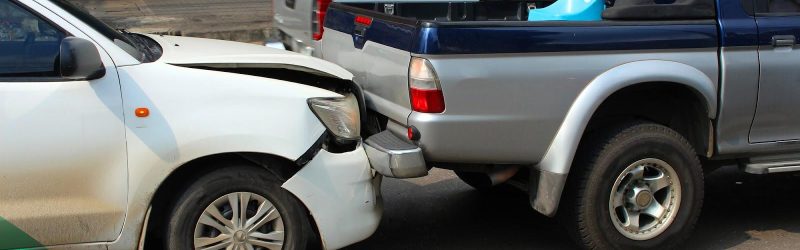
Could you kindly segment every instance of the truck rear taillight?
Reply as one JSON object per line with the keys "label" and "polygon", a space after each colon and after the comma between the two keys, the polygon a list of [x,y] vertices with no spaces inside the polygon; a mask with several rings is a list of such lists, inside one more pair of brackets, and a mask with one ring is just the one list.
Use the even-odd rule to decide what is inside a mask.
{"label": "truck rear taillight", "polygon": [[444,99],[439,80],[431,64],[427,59],[415,57],[411,60],[409,72],[409,84],[411,104],[413,110],[418,112],[427,113],[442,113],[445,109]]}
{"label": "truck rear taillight", "polygon": [[327,9],[332,0],[313,0],[312,22],[313,40],[321,40],[323,36],[324,28],[324,22]]}

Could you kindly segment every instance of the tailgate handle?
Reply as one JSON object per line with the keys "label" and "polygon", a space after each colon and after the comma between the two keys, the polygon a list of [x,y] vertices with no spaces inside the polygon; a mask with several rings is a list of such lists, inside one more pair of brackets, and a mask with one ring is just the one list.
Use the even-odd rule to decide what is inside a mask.
{"label": "tailgate handle", "polygon": [[354,47],[358,49],[363,49],[364,46],[367,40],[366,38],[366,34],[368,27],[358,25],[354,28],[352,36],[353,37]]}
{"label": "tailgate handle", "polygon": [[354,34],[358,36],[365,36],[367,28],[368,27],[358,26],[354,29]]}
{"label": "tailgate handle", "polygon": [[354,22],[355,28],[354,26],[353,35],[354,47],[358,49],[363,49],[364,46],[367,40],[366,37],[366,33],[369,28],[372,24],[374,20],[370,17],[360,15],[355,17]]}
{"label": "tailgate handle", "polygon": [[796,37],[793,35],[777,35],[772,37],[772,43],[774,47],[792,47],[796,45]]}
{"label": "tailgate handle", "polygon": [[354,22],[355,26],[354,30],[354,34],[360,36],[365,36],[367,29],[372,25],[373,19],[374,18],[359,15],[355,17]]}

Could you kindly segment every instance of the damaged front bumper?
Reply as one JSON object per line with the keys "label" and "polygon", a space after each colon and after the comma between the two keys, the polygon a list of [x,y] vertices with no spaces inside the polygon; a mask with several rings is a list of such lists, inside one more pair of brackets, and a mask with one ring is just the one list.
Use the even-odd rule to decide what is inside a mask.
{"label": "damaged front bumper", "polygon": [[353,151],[339,153],[334,153],[323,147],[325,135],[297,162],[303,168],[281,186],[297,197],[308,209],[315,221],[325,249],[338,249],[365,239],[372,235],[378,226],[382,215],[382,199],[380,191],[382,176],[397,178],[408,178],[426,176],[428,171],[420,148],[394,136],[391,132],[385,131],[369,138],[363,143],[359,143]]}
{"label": "damaged front bumper", "polygon": [[364,240],[374,233],[378,226],[382,215],[382,201],[380,191],[381,176],[376,174],[370,166],[365,152],[362,146],[358,146],[354,151],[340,153],[332,153],[324,149],[320,150],[300,171],[281,186],[292,193],[307,207],[317,225],[324,249],[337,249]]}

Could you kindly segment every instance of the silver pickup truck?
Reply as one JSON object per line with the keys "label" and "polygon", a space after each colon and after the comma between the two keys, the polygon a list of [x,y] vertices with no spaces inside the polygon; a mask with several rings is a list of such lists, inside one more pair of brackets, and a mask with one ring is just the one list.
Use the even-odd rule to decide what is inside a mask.
{"label": "silver pickup truck", "polygon": [[544,215],[561,217],[579,245],[590,249],[672,247],[688,237],[697,220],[704,199],[704,173],[724,165],[740,165],[742,170],[756,175],[800,170],[800,62],[797,39],[800,34],[800,0],[678,0],[666,5],[632,0],[609,1],[600,21],[527,21],[531,8],[547,8],[552,1],[505,1],[432,3],[333,3],[327,13],[322,44],[323,58],[341,65],[355,74],[355,82],[363,88],[370,113],[370,132],[388,134],[421,148],[428,166],[452,169],[468,184],[481,189],[504,182],[516,184],[529,192],[532,207]]}

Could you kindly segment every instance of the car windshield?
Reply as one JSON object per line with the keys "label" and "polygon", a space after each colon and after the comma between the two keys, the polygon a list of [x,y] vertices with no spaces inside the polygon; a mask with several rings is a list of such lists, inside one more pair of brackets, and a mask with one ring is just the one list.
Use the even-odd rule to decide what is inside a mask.
{"label": "car windshield", "polygon": [[121,48],[140,62],[151,62],[156,60],[161,55],[161,48],[152,40],[144,36],[128,32],[124,30],[119,30],[115,29],[93,16],[83,9],[65,0],[50,0],[55,4],[82,21],[112,41]]}

